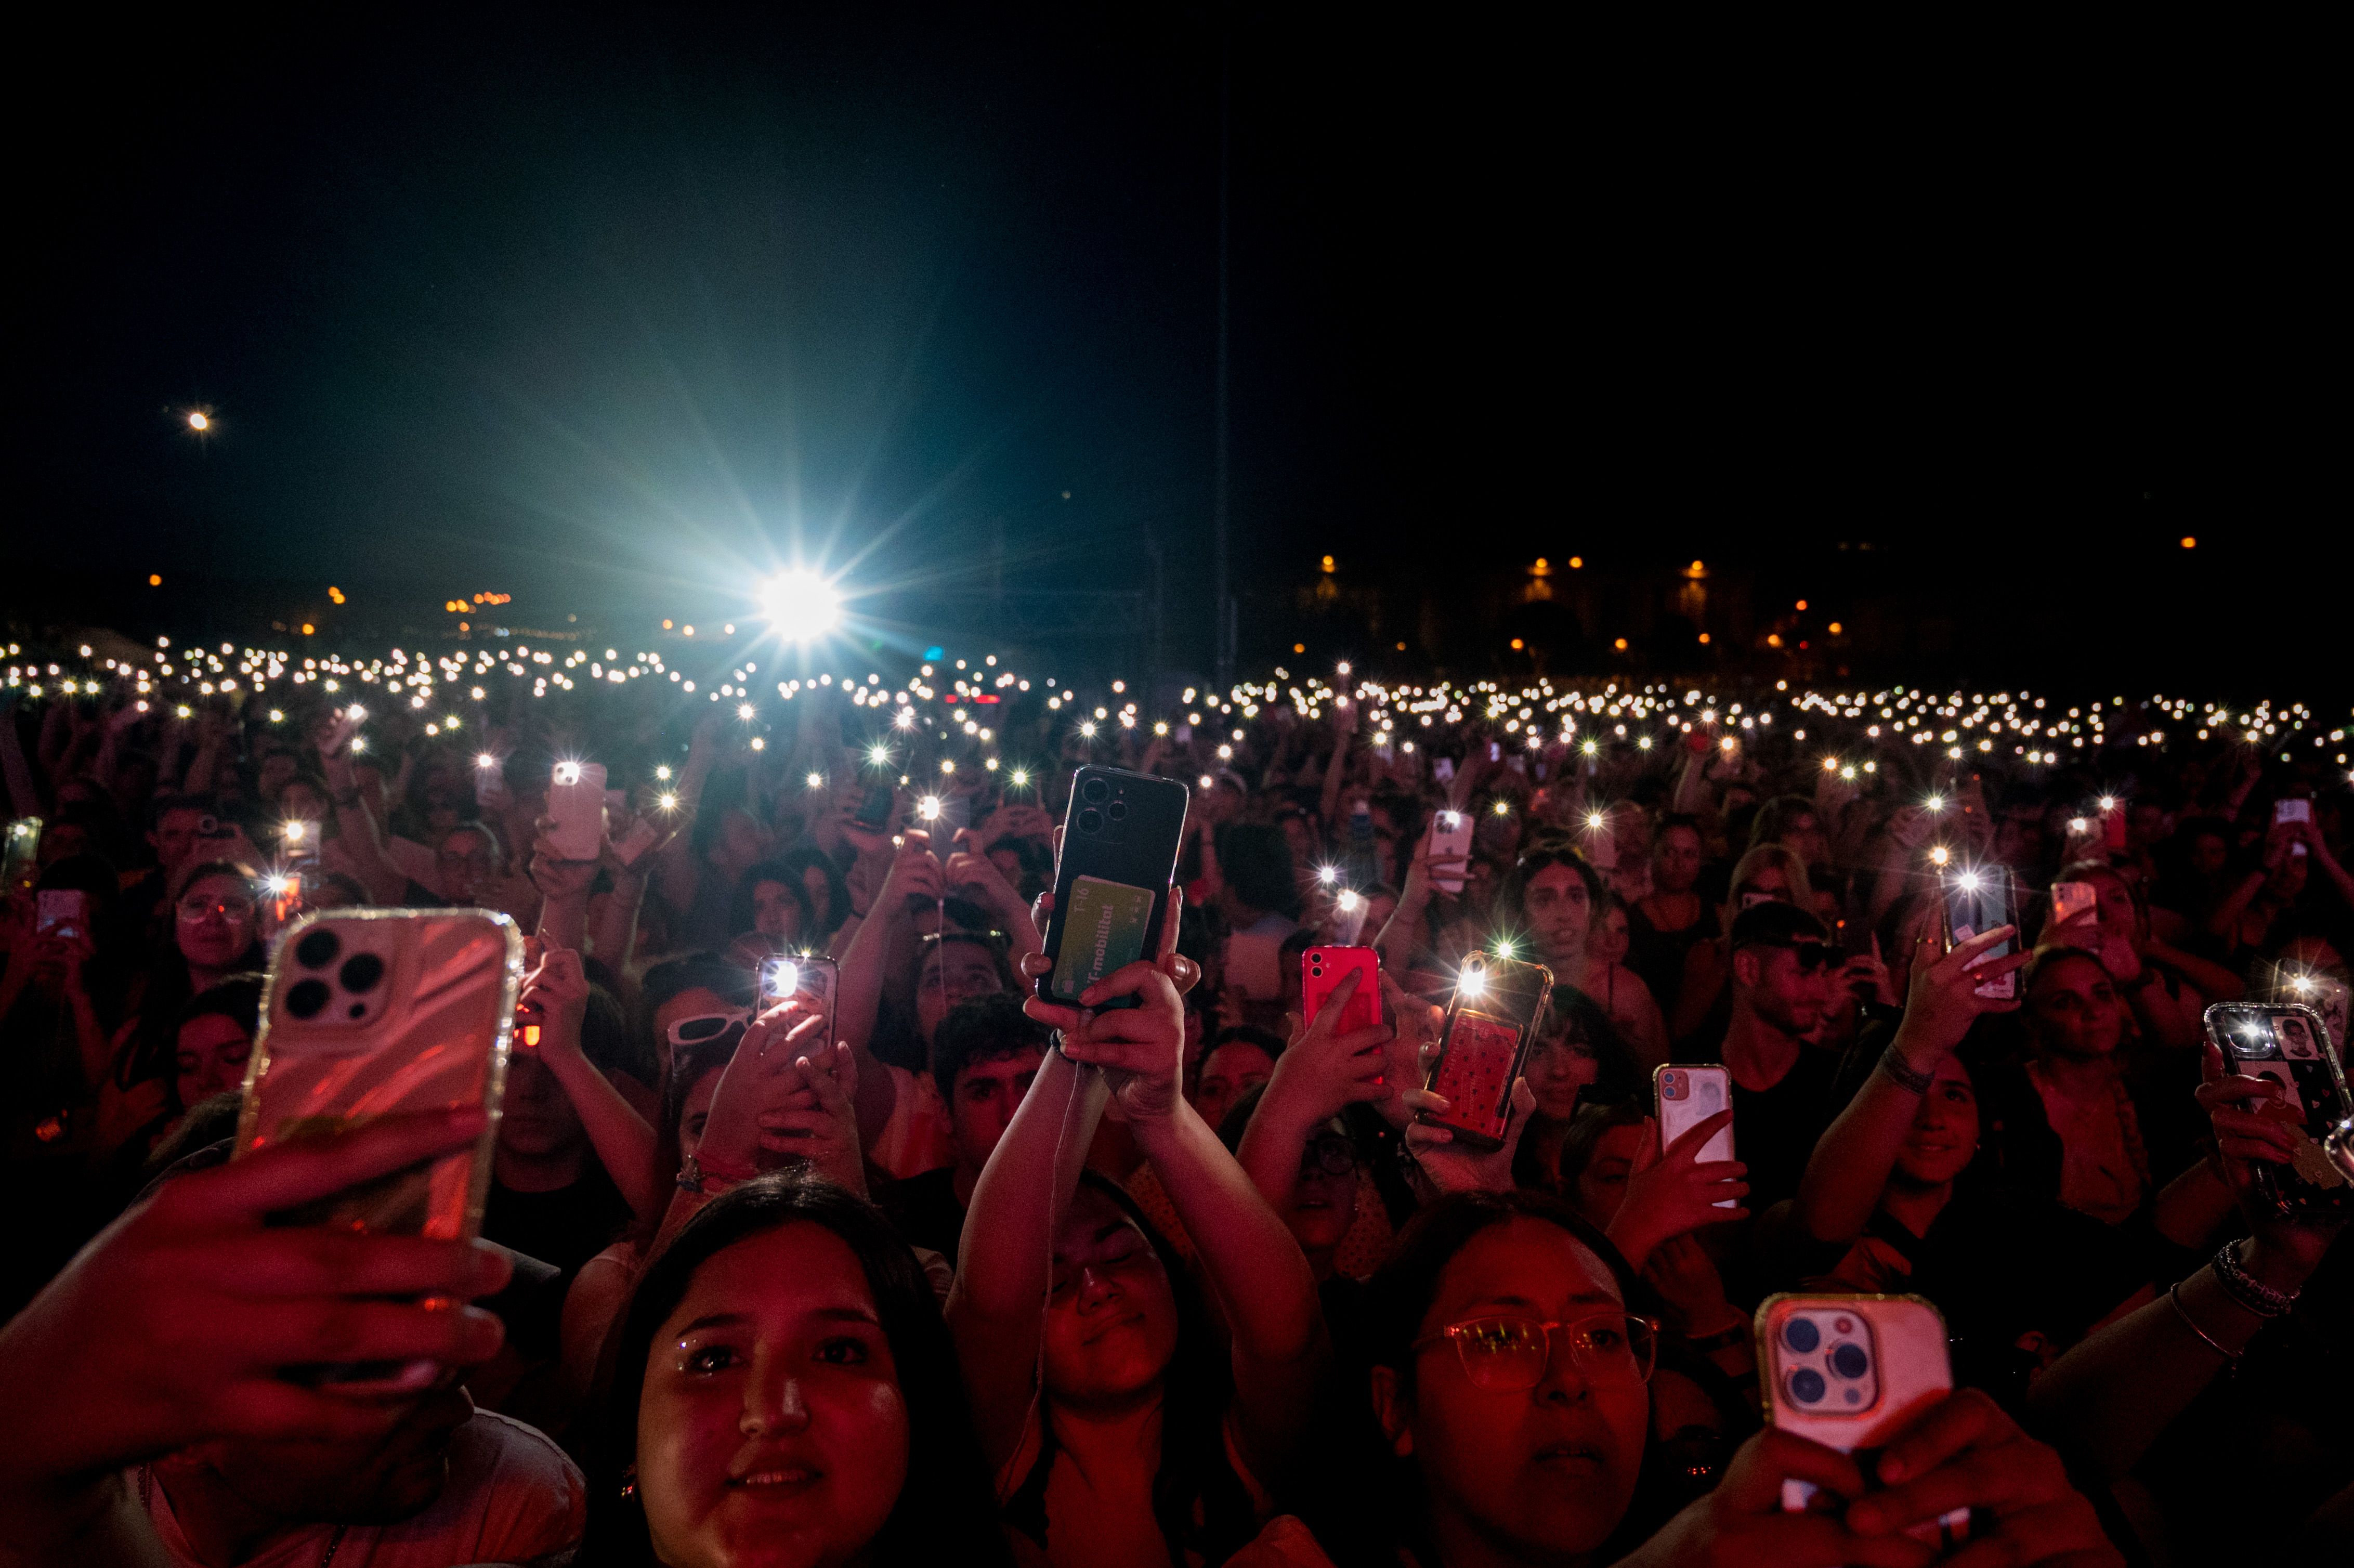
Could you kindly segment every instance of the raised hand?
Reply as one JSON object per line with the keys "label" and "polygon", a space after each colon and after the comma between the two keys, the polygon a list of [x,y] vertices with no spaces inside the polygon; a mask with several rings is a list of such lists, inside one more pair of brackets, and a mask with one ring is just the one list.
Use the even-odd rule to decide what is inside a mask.
{"label": "raised hand", "polygon": [[2123,1563],[2123,1557],[2104,1533],[2091,1503],[2073,1487],[2056,1451],[2031,1439],[1983,1392],[1969,1388],[1951,1394],[1915,1421],[1880,1455],[1875,1476],[1884,1489],[1848,1504],[1846,1528],[1861,1536],[1888,1536],[1932,1521],[1953,1510],[1970,1510],[1974,1540],[1945,1562],[1958,1568],[2007,1568],[2010,1565],[2064,1563],[2073,1568]]}
{"label": "raised hand", "polygon": [[1363,971],[1352,970],[1336,986],[1313,1021],[1294,1030],[1288,1045],[1275,1065],[1261,1103],[1261,1115],[1270,1104],[1296,1110],[1305,1125],[1320,1122],[1338,1114],[1349,1104],[1375,1102],[1389,1097],[1387,1046],[1397,1032],[1386,1023],[1341,1033],[1337,1026],[1347,1004],[1363,980]]}
{"label": "raised hand", "polygon": [[758,1169],[762,1117],[805,1106],[811,1090],[798,1068],[799,1060],[817,1054],[823,1045],[824,1012],[809,998],[795,995],[761,1013],[747,1029],[717,1086],[696,1158],[700,1166],[726,1179],[743,1180]]}
{"label": "raised hand", "polygon": [[1748,1192],[1744,1162],[1702,1160],[1700,1155],[1710,1139],[1732,1122],[1734,1112],[1728,1108],[1692,1125],[1662,1151],[1657,1120],[1645,1118],[1645,1138],[1630,1167],[1624,1199],[1607,1231],[1631,1267],[1641,1270],[1653,1249],[1664,1241],[1712,1224],[1747,1218],[1746,1207],[1716,1208],[1720,1200],[1744,1198]]}
{"label": "raised hand", "polygon": [[1909,1059],[1918,1067],[1958,1045],[1977,1018],[1984,1013],[2013,1012],[2021,1004],[2019,999],[1997,1000],[1978,996],[1976,988],[1986,980],[2021,969],[2032,956],[2023,950],[1983,963],[1978,961],[1991,948],[2016,936],[2016,927],[2005,925],[1977,935],[1942,954],[1934,953],[1938,926],[1932,920],[1924,923],[1916,933],[1908,998],[1900,1032]]}
{"label": "raised hand", "polygon": [[756,1116],[760,1149],[768,1154],[805,1160],[818,1173],[864,1197],[867,1192],[854,1104],[857,1073],[854,1054],[847,1043],[820,1041],[805,1051],[782,1053],[790,1058],[777,1082],[782,1097]]}
{"label": "raised hand", "polygon": [[1833,1498],[1861,1498],[1868,1487],[1854,1458],[1802,1436],[1770,1427],[1755,1435],[1736,1450],[1716,1489],[1687,1507],[1623,1563],[1621,1568],[1814,1568],[1833,1563],[1866,1568],[1924,1568],[1936,1558],[1935,1550],[1903,1534],[1864,1535],[1832,1512],[1784,1512],[1781,1498],[1785,1479],[1805,1481]]}

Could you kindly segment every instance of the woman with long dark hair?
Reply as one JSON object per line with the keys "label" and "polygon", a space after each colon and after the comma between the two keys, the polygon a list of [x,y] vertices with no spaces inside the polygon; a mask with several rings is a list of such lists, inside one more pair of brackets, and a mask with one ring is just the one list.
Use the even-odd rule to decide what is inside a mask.
{"label": "woman with long dark hair", "polygon": [[604,1430],[592,1456],[590,1514],[580,1564],[718,1568],[758,1552],[763,1560],[916,1567],[1005,1561],[950,1344],[930,1285],[907,1247],[874,1207],[820,1179],[777,1172],[745,1183],[712,1201],[685,1224],[640,1281],[623,1330]]}

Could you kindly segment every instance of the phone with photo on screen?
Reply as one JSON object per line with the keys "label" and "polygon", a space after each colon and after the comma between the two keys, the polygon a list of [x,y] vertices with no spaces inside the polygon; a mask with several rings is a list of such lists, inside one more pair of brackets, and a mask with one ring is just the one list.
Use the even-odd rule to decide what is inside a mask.
{"label": "phone with photo on screen", "polygon": [[823,1040],[830,1042],[833,1037],[836,1000],[839,984],[839,967],[833,959],[819,955],[788,955],[764,959],[759,969],[757,1010],[762,1012],[795,994],[818,1004],[824,1017]]}
{"label": "phone with photo on screen", "polygon": [[1449,1129],[1457,1143],[1481,1150],[1500,1149],[1510,1124],[1511,1086],[1523,1075],[1526,1057],[1550,1001],[1554,978],[1544,965],[1473,953],[1464,959],[1444,1022],[1439,1053],[1427,1075],[1425,1088],[1447,1101],[1447,1109],[1418,1111],[1417,1119]]}
{"label": "phone with photo on screen", "polygon": [[[1091,764],[1075,771],[1055,875],[1054,902],[1043,948],[1052,969],[1035,983],[1041,999],[1072,1008],[1088,987],[1129,963],[1153,956],[1168,907],[1170,888],[1182,839],[1190,790],[1181,782]],[[1106,1001],[1107,1008],[1135,1006],[1133,997]]]}
{"label": "phone with photo on screen", "polygon": [[2354,1189],[2323,1150],[2324,1140],[2354,1109],[2337,1045],[2318,1011],[2303,1004],[2240,1002],[2211,1005],[2203,1016],[2207,1037],[2220,1051],[2231,1073],[2270,1079],[2282,1086],[2282,1102],[2297,1115],[2295,1157],[2288,1166],[2255,1161],[2252,1171],[2258,1193],[2283,1214],[2315,1210],[2338,1212],[2354,1208]]}
{"label": "phone with photo on screen", "polygon": [[[1755,1315],[1756,1357],[1768,1424],[1849,1455],[1876,1452],[1952,1391],[1946,1322],[1934,1304],[1917,1296],[1779,1294],[1766,1298]],[[1969,1509],[1964,1507],[1914,1527],[1907,1532],[1933,1545],[1950,1548],[1968,1538]],[[1807,1512],[1816,1488],[1809,1481],[1784,1479],[1781,1501],[1786,1512]]]}
{"label": "phone with photo on screen", "polygon": [[[1978,867],[1949,869],[1940,873],[1946,952],[1985,931],[2017,923],[2015,894],[2009,869],[1998,863]],[[1989,1000],[2014,1000],[2019,992],[2016,970],[1979,982],[1974,989],[1979,997]],[[1977,968],[2010,955],[2017,948],[2016,935],[1988,948],[1973,964]]]}
{"label": "phone with photo on screen", "polygon": [[[1697,1124],[1732,1107],[1729,1069],[1714,1065],[1663,1065],[1654,1069],[1655,1102],[1660,1148],[1664,1150]],[[1704,1161],[1730,1161],[1735,1159],[1733,1127],[1729,1124],[1709,1139],[1698,1157]],[[1728,1209],[1739,1206],[1736,1200],[1719,1200],[1714,1206]]]}
{"label": "phone with photo on screen", "polygon": [[[330,1226],[342,1231],[467,1241],[479,1231],[523,968],[523,940],[512,919],[483,910],[343,909],[311,913],[289,928],[269,963],[261,1022],[249,1059],[233,1158],[244,1158],[278,1144],[343,1132],[386,1115],[481,1107],[492,1121],[473,1148],[438,1157],[269,1216],[272,1226]],[[354,1363],[302,1368],[302,1382],[376,1384],[399,1372],[395,1365]]]}

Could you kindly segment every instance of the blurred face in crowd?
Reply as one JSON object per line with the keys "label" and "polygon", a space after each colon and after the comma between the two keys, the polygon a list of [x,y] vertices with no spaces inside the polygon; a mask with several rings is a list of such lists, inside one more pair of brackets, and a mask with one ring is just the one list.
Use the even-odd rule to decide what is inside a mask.
{"label": "blurred face in crowd", "polygon": [[2189,848],[2189,863],[2192,870],[2202,877],[2214,878],[2221,874],[2229,859],[2230,847],[2228,839],[2219,832],[2193,832]]}
{"label": "blurred face in crowd", "polygon": [[707,988],[688,986],[654,1009],[652,1021],[656,1052],[663,1063],[667,1065],[672,1049],[669,1035],[672,1027],[683,1020],[743,1012],[742,1005],[732,1001]]}
{"label": "blurred face in crowd", "polygon": [[1229,1040],[1213,1049],[1204,1060],[1193,1100],[1195,1110],[1213,1129],[1220,1126],[1228,1111],[1250,1088],[1265,1083],[1271,1076],[1274,1064],[1270,1054],[1261,1047],[1246,1040]]}
{"label": "blurred face in crowd", "polygon": [[723,1071],[722,1065],[716,1065],[699,1075],[681,1103],[680,1121],[677,1130],[682,1161],[695,1154],[698,1149]]}
{"label": "blurred face in crowd", "polygon": [[1305,1146],[1292,1211],[1286,1220],[1303,1250],[1313,1258],[1335,1249],[1353,1224],[1357,1213],[1357,1168],[1353,1145],[1336,1119],[1314,1129]]}
{"label": "blurred face in crowd", "polygon": [[283,787],[295,777],[299,769],[299,759],[294,752],[284,749],[272,749],[262,756],[256,773],[257,791],[261,800],[275,800]]}
{"label": "blurred face in crowd", "polygon": [[1596,1140],[1588,1161],[1568,1194],[1580,1214],[1598,1228],[1606,1230],[1620,1208],[1632,1163],[1645,1143],[1646,1130],[1640,1124],[1609,1128]]}
{"label": "blurred face in crowd", "polygon": [[1627,913],[1624,906],[1614,902],[1610,904],[1591,922],[1587,943],[1587,952],[1598,967],[1606,969],[1622,962],[1629,949],[1631,942]]}
{"label": "blurred face in crowd", "polygon": [[175,1044],[175,1075],[180,1105],[185,1108],[216,1093],[241,1089],[250,1052],[251,1037],[239,1021],[219,1013],[206,1013],[181,1024]]}
{"label": "blurred face in crowd", "polygon": [[755,885],[751,898],[755,932],[790,944],[800,938],[801,906],[792,888],[785,883],[763,879]]}
{"label": "blurred face in crowd", "polygon": [[191,967],[201,969],[218,970],[232,967],[255,942],[257,912],[249,884],[243,878],[220,872],[196,878],[183,893],[176,909],[175,936],[179,950]]}
{"label": "blurred face in crowd", "polygon": [[1082,1185],[1056,1231],[1051,1287],[1044,1326],[1045,1389],[1060,1404],[1087,1411],[1118,1412],[1157,1394],[1161,1377],[1175,1350],[1179,1327],[1174,1298],[1165,1269],[1147,1238],[1109,1198],[1090,1186]]}
{"label": "blurred face in crowd", "polygon": [[1943,1057],[1897,1155],[1893,1171],[1900,1181],[1922,1187],[1934,1187],[1954,1180],[1970,1162],[1980,1139],[1978,1108],[1974,1087],[1959,1060],[1949,1053]]}
{"label": "blurred face in crowd", "polygon": [[1680,895],[1689,893],[1698,881],[1702,867],[1703,847],[1699,832],[1688,825],[1678,823],[1661,830],[1652,853],[1652,867],[1655,888],[1662,895]]}
{"label": "blurred face in crowd", "polygon": [[2115,1051],[2124,1032],[2122,1011],[2113,981],[2105,969],[2089,955],[2062,955],[2046,960],[2038,970],[2027,999],[2026,1014],[2031,1033],[2040,1048],[2069,1058],[2109,1057]]}
{"label": "blurred face in crowd", "polygon": [[1828,863],[1830,858],[1829,842],[1814,813],[1810,810],[1795,812],[1787,821],[1776,842],[1794,852],[1809,866]]}
{"label": "blurred face in crowd", "polygon": [[1592,913],[1589,891],[1583,876],[1575,868],[1554,863],[1537,872],[1522,885],[1522,910],[1529,926],[1529,934],[1544,961],[1557,968],[1572,958],[1582,957]]}
{"label": "blurred face in crowd", "polygon": [[[1762,1021],[1793,1038],[1811,1033],[1821,1022],[1834,990],[1834,965],[1825,961],[1806,968],[1799,949],[1760,946],[1736,950],[1733,965],[1737,1003],[1745,1005]],[[1819,950],[1819,945],[1809,944],[1808,958]]]}
{"label": "blurred face in crowd", "polygon": [[2044,832],[2041,814],[2031,807],[2003,810],[1997,821],[1993,849],[1994,857],[2016,871],[2031,871],[2041,862],[2044,847]]}
{"label": "blurred face in crowd", "polygon": [[277,798],[281,817],[315,823],[325,821],[330,811],[330,802],[323,792],[307,779],[298,778],[288,780]]}
{"label": "blurred face in crowd", "polygon": [[821,927],[832,922],[836,912],[832,909],[832,892],[831,881],[822,868],[812,865],[802,869],[803,890],[807,896],[810,908],[814,911]]}
{"label": "blurred face in crowd", "polygon": [[1575,1109],[1578,1095],[1596,1082],[1600,1065],[1592,1044],[1567,1032],[1543,1036],[1530,1050],[1525,1065],[1525,1077],[1536,1097],[1538,1112],[1555,1120],[1566,1121]]}
{"label": "blurred face in crowd", "polygon": [[162,813],[148,838],[157,855],[159,864],[167,879],[188,863],[196,842],[200,825],[208,813],[194,808],[174,808]]}
{"label": "blurred face in crowd", "polygon": [[709,853],[714,863],[742,866],[767,857],[773,846],[773,834],[748,812],[739,808],[732,808],[723,814],[717,836]]}
{"label": "blurred face in crowd", "polygon": [[497,1136],[499,1146],[506,1151],[529,1158],[542,1158],[567,1153],[586,1142],[585,1129],[567,1093],[534,1050],[516,1050],[510,1056],[502,1113]]}
{"label": "blurred face in crowd", "polygon": [[919,1033],[928,1048],[941,1019],[959,1003],[1002,991],[1006,988],[991,950],[981,943],[963,940],[948,940],[930,944],[919,969],[916,1001]]}
{"label": "blurred face in crowd", "polygon": [[1617,1354],[1573,1355],[1567,1334],[1553,1330],[1546,1361],[1533,1388],[1487,1387],[1474,1382],[1447,1328],[1498,1318],[1571,1323],[1625,1309],[1608,1267],[1556,1224],[1517,1216],[1480,1232],[1447,1264],[1420,1330],[1409,1369],[1374,1369],[1375,1410],[1396,1454],[1413,1463],[1425,1487],[1434,1532],[1441,1542],[1464,1539],[1489,1543],[1494,1559],[1528,1563],[1570,1561],[1600,1548],[1630,1506],[1649,1426],[1649,1400],[1638,1362],[1617,1330]]}
{"label": "blurred face in crowd", "polygon": [[498,871],[498,853],[494,841],[479,828],[459,828],[445,834],[437,852],[437,869],[442,895],[461,906],[474,903],[485,895]]}
{"label": "blurred face in crowd", "polygon": [[949,1102],[952,1139],[960,1168],[970,1176],[977,1176],[997,1145],[1044,1060],[1043,1049],[1030,1048],[970,1064],[959,1070]]}
{"label": "blurred face in crowd", "polygon": [[643,1374],[636,1441],[636,1478],[654,1557],[669,1568],[733,1568],[740,1563],[858,1563],[896,1504],[909,1465],[910,1421],[892,1351],[858,1258],[843,1240],[821,1225],[798,1222],[754,1235],[719,1251],[697,1268],[678,1305],[657,1332]]}
{"label": "blurred face in crowd", "polygon": [[1304,877],[1312,878],[1312,869],[1323,857],[1323,848],[1318,842],[1314,827],[1305,814],[1297,811],[1285,814],[1279,822],[1291,854],[1293,863]]}

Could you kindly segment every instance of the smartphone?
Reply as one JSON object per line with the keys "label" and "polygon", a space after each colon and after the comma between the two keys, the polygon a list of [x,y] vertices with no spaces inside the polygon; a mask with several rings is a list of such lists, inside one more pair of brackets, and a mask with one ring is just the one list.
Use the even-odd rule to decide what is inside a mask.
{"label": "smartphone", "polygon": [[[1918,1296],[1776,1294],[1763,1301],[1755,1319],[1758,1365],[1767,1423],[1847,1454],[1874,1453],[1952,1391],[1946,1322],[1935,1306]],[[1967,1539],[1969,1510],[1964,1507],[1916,1526],[1908,1533],[1948,1549]],[[1781,1490],[1785,1511],[1805,1512],[1815,1489],[1813,1483],[1786,1478]]]}
{"label": "smartphone", "polygon": [[280,830],[281,861],[292,870],[318,863],[322,851],[323,834],[322,824],[298,817],[290,819],[281,823]]}
{"label": "smartphone", "polygon": [[2051,925],[2054,927],[2083,916],[2097,913],[2097,889],[2092,883],[2063,881],[2054,883],[2051,889]]}
{"label": "smartphone", "polygon": [[42,818],[27,817],[12,821],[7,825],[4,849],[0,850],[0,895],[31,891],[38,875],[37,855],[44,825]]}
{"label": "smartphone", "polygon": [[1458,1143],[1480,1150],[1500,1149],[1509,1122],[1511,1086],[1522,1075],[1538,1021],[1544,1015],[1554,980],[1543,965],[1474,954],[1465,958],[1445,1018],[1439,1054],[1429,1073],[1425,1087],[1449,1102],[1446,1112],[1417,1112],[1422,1121],[1449,1128]]}
{"label": "smartphone", "polygon": [[928,833],[933,853],[943,861],[953,852],[957,834],[970,826],[972,803],[970,796],[941,794],[921,796],[917,804],[917,819],[911,825]]}
{"label": "smartphone", "polygon": [[1335,1027],[1339,1033],[1376,1027],[1382,1022],[1382,1002],[1379,985],[1380,959],[1375,948],[1361,946],[1310,947],[1300,958],[1303,1022],[1312,1024],[1341,981],[1352,972],[1359,977],[1357,985]]}
{"label": "smartphone", "polygon": [[[2008,869],[1999,864],[1939,873],[1946,929],[1944,947],[1946,951],[1984,931],[2016,923],[2015,895]],[[1975,991],[1979,997],[1990,1000],[2010,1000],[2017,996],[2018,975],[2015,970],[1977,984]],[[1980,965],[2008,956],[2016,949],[2016,936],[1988,948],[1977,962]]]}
{"label": "smartphone", "polygon": [[473,790],[478,807],[487,810],[503,808],[507,800],[506,783],[498,758],[493,755],[486,752],[477,755],[473,775]]}
{"label": "smartphone", "polygon": [[2327,1038],[2333,1042],[2346,1037],[2349,993],[2347,984],[2330,975],[2320,973],[2289,973],[2276,976],[2274,1001],[2301,1004],[2312,1008],[2320,1015]]}
{"label": "smartphone", "polygon": [[1353,886],[1369,887],[1382,881],[1377,857],[1374,825],[1369,801],[1361,799],[1354,802],[1349,816],[1348,847],[1342,857],[1348,880]]}
{"label": "smartphone", "polygon": [[[1054,905],[1043,947],[1051,968],[1036,983],[1041,999],[1074,1008],[1085,989],[1126,964],[1152,955],[1168,910],[1169,893],[1183,833],[1189,792],[1184,783],[1090,764],[1074,771],[1054,884]],[[1135,1006],[1132,997],[1107,1001],[1106,1007]]]}
{"label": "smartphone", "polygon": [[2298,1113],[2300,1130],[2293,1162],[2286,1168],[2266,1162],[2253,1164],[2253,1178],[2260,1196],[2283,1213],[2354,1209],[2354,1189],[2325,1154],[2321,1143],[2354,1109],[2337,1049],[2318,1012],[2300,1003],[2226,1003],[2211,1006],[2204,1014],[2206,1033],[2236,1075],[2270,1078],[2284,1086],[2283,1101]]}
{"label": "smartphone", "polygon": [[2308,824],[2311,821],[2311,802],[2307,798],[2289,797],[2275,800],[2272,821],[2276,825],[2294,822]]}
{"label": "smartphone", "polygon": [[36,936],[44,938],[53,938],[69,940],[87,940],[90,932],[90,895],[83,890],[50,889],[38,892],[36,896]]}
{"label": "smartphone", "polygon": [[759,969],[757,1009],[763,1012],[791,996],[799,995],[819,1004],[824,1016],[823,1037],[827,1043],[833,1039],[840,969],[832,959],[814,955],[790,955],[764,960]]}
{"label": "smartphone", "polygon": [[869,783],[863,788],[860,803],[851,819],[854,824],[871,831],[881,832],[890,823],[895,802],[895,790],[886,783]]}
{"label": "smartphone", "polygon": [[[493,1118],[475,1145],[268,1216],[272,1225],[325,1225],[345,1231],[465,1240],[477,1234],[491,1172],[495,1128],[522,974],[523,941],[512,919],[486,910],[342,909],[310,913],[290,928],[269,964],[260,1026],[249,1058],[233,1158],[244,1158],[281,1143],[336,1133],[387,1114],[480,1105]],[[305,1382],[368,1383],[390,1376],[398,1369],[375,1363],[303,1368]]]}
{"label": "smartphone", "polygon": [[[1472,843],[1474,825],[1469,813],[1443,808],[1436,813],[1430,837],[1430,858],[1469,858]],[[1434,877],[1434,886],[1450,895],[1460,895],[1464,886],[1464,876],[1459,872],[1455,875]]]}
{"label": "smartphone", "polygon": [[567,760],[554,764],[547,798],[547,813],[553,824],[546,834],[556,856],[566,861],[592,861],[599,858],[603,840],[606,779],[606,768],[601,764]]}
{"label": "smartphone", "polygon": [[[1654,1069],[1655,1104],[1662,1150],[1701,1121],[1731,1107],[1730,1071],[1722,1065],[1664,1065]],[[1710,1138],[1703,1147],[1699,1159],[1707,1161],[1729,1161],[1735,1159],[1733,1129],[1730,1124]],[[1739,1206],[1734,1200],[1719,1200],[1714,1206],[1728,1209]]]}
{"label": "smartphone", "polygon": [[1435,758],[1432,764],[1432,772],[1435,779],[1443,783],[1451,782],[1456,775],[1456,766],[1452,758],[1443,756]]}

